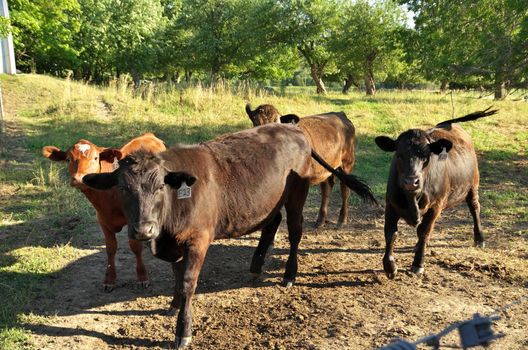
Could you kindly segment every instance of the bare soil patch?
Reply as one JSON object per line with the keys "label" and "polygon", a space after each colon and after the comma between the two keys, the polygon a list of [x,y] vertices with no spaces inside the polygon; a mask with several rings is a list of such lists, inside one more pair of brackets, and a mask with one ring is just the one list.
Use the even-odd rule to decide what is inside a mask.
{"label": "bare soil patch", "polygon": [[[426,259],[426,272],[421,278],[407,272],[412,260],[412,249],[416,241],[414,230],[403,225],[397,247],[396,256],[401,272],[394,280],[388,280],[382,270],[381,260],[384,246],[382,216],[379,211],[354,208],[351,223],[336,231],[331,223],[326,229],[314,230],[310,228],[316,216],[318,195],[312,193],[306,213],[306,230],[301,244],[297,284],[291,288],[282,287],[281,282],[288,251],[286,228],[281,226],[272,256],[268,257],[262,277],[254,282],[248,271],[251,257],[259,237],[258,232],[240,239],[215,242],[208,252],[193,304],[194,320],[192,349],[371,349],[387,344],[396,336],[412,340],[439,331],[451,323],[471,318],[474,313],[489,314],[497,308],[526,295],[528,245],[525,236],[500,233],[493,227],[488,229],[488,249],[472,248],[472,225],[466,207],[445,212],[434,234]],[[121,249],[118,254],[118,287],[111,293],[103,293],[101,284],[105,261],[104,246],[89,247],[94,252],[66,267],[52,283],[54,292],[39,296],[38,301],[27,307],[32,313],[24,326],[33,333],[31,344],[40,349],[168,349],[174,339],[175,318],[163,315],[171,299],[173,280],[170,265],[146,255],[153,285],[147,290],[135,290],[134,285],[134,260],[126,245],[126,233],[119,234]],[[490,349],[527,349],[528,302],[510,308],[494,328],[507,336],[490,345]],[[95,228],[89,234],[94,245],[104,240]],[[445,338],[446,344],[460,344],[454,332]]]}

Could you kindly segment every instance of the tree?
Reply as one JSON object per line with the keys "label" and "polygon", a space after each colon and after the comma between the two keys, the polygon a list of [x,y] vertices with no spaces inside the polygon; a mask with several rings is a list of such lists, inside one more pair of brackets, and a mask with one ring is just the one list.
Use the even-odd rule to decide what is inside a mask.
{"label": "tree", "polygon": [[506,95],[506,87],[525,78],[524,68],[528,62],[528,44],[526,28],[528,19],[528,3],[523,0],[484,0],[469,2],[455,2],[451,0],[443,0],[434,2],[419,0],[406,0],[405,3],[416,13],[415,21],[421,47],[420,51],[425,71],[429,72],[429,76],[441,80],[443,88],[448,80],[466,80],[472,77],[494,85],[495,99],[503,99]]}
{"label": "tree", "polygon": [[79,5],[77,0],[57,0],[53,1],[35,0],[13,0],[9,2],[11,24],[17,60],[17,67],[22,70],[28,71],[51,72],[56,73],[66,69],[73,69],[77,64],[77,52],[73,45],[73,39],[79,28],[79,23],[77,19],[79,12]]}
{"label": "tree", "polygon": [[330,48],[331,39],[335,33],[338,17],[340,2],[336,0],[279,0],[280,11],[276,19],[278,27],[282,34],[282,40],[297,48],[309,67],[311,75],[316,85],[316,92],[320,94],[326,93],[326,88],[323,80],[326,75],[336,72],[336,68],[334,60],[334,54]]}
{"label": "tree", "polygon": [[336,53],[338,67],[345,79],[344,92],[353,84],[358,85],[361,78],[364,83],[367,95],[373,95],[375,91],[376,75],[387,75],[390,71],[393,75],[404,66],[402,59],[403,51],[400,38],[400,34],[404,24],[403,14],[399,6],[391,0],[386,0],[375,2],[364,0],[359,0],[355,2],[347,4],[341,17],[338,32],[332,40],[332,51]]}
{"label": "tree", "polygon": [[163,8],[159,0],[79,0],[81,7],[81,28],[76,39],[77,47],[80,53],[81,65],[81,72],[84,78],[91,78],[99,82],[114,74],[130,73],[133,77],[136,85],[143,74],[151,70],[155,63],[156,42],[153,35],[165,25],[162,17]]}

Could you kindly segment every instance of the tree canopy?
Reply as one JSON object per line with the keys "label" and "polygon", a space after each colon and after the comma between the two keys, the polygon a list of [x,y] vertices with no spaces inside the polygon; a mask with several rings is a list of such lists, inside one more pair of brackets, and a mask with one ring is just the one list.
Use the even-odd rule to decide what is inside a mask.
{"label": "tree canopy", "polygon": [[21,70],[63,75],[73,72],[75,78],[100,83],[123,74],[131,75],[136,85],[144,78],[180,81],[181,77],[199,79],[213,84],[220,79],[248,79],[259,82],[291,80],[299,72],[308,71],[317,93],[325,93],[327,83],[341,83],[343,92],[354,86],[374,95],[380,83],[396,86],[424,81],[435,82],[446,88],[449,84],[494,89],[496,99],[504,98],[508,90],[517,87],[526,87],[528,70],[528,3],[524,0],[435,1],[417,0],[257,0],[249,2],[241,0],[9,0],[11,20],[0,19],[0,36],[12,31],[15,44],[17,65]]}

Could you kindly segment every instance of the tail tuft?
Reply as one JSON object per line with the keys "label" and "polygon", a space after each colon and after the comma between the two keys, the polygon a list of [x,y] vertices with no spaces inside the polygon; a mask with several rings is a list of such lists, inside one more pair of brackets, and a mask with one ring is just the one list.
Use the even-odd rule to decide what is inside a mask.
{"label": "tail tuft", "polygon": [[438,127],[448,125],[454,123],[471,121],[492,115],[496,114],[498,111],[498,109],[491,110],[492,106],[490,106],[485,110],[481,111],[477,111],[458,118],[448,120],[437,124],[436,126]]}
{"label": "tail tuft", "polygon": [[379,205],[370,188],[362,179],[354,175],[350,174],[346,174],[341,168],[335,169],[330,166],[323,158],[312,149],[312,157],[327,170],[334,175],[348,187],[351,189],[364,201]]}

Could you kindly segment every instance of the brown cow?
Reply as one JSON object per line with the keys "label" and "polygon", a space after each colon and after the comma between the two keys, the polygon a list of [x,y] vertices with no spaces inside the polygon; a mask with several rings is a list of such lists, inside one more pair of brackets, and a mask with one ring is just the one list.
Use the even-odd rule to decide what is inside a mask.
{"label": "brown cow", "polygon": [[[149,152],[157,153],[166,149],[165,144],[151,133],[147,133],[130,141],[120,149],[99,147],[87,140],[80,140],[65,152],[54,146],[45,146],[42,150],[43,156],[54,161],[67,161],[71,186],[78,188],[87,198],[96,210],[98,221],[105,237],[107,257],[107,266],[104,281],[104,290],[110,292],[114,288],[116,279],[115,256],[117,249],[116,233],[121,231],[126,222],[117,190],[106,192],[96,191],[82,184],[82,178],[85,174],[112,172],[117,165],[117,161],[130,153],[143,149]],[[129,245],[136,258],[137,285],[141,288],[145,288],[149,286],[148,274],[142,259],[142,242],[130,238]]]}
{"label": "brown cow", "polygon": [[393,251],[397,230],[397,225],[400,217],[412,226],[417,226],[418,243],[415,248],[415,254],[411,269],[412,272],[419,274],[423,272],[423,261],[424,253],[435,223],[443,209],[452,207],[465,200],[470,210],[474,223],[474,245],[484,247],[484,240],[480,219],[480,208],[478,192],[479,182],[479,174],[476,154],[469,135],[459,126],[452,123],[473,120],[495,114],[497,110],[487,110],[473,113],[460,118],[445,121],[428,130],[412,129],[400,134],[396,141],[386,136],[376,137],[375,142],[382,150],[395,153],[391,165],[387,186],[384,230],[386,245],[383,261],[384,270],[389,278],[393,278],[397,271]]}
{"label": "brown cow", "polygon": [[[303,130],[312,148],[334,168],[341,168],[346,174],[351,172],[355,162],[355,127],[343,112],[333,112],[309,116],[302,118],[292,114],[282,116],[274,106],[267,104],[261,105],[252,111],[250,105],[246,103],[246,111],[254,126],[277,122],[288,123],[294,122]],[[315,162],[312,162],[312,176],[310,180],[311,185],[320,184],[321,194],[321,205],[315,227],[324,226],[327,221],[328,206],[331,192],[335,182],[333,175]],[[348,221],[348,198],[351,190],[341,182],[341,197],[342,201],[337,226],[341,226]]]}
{"label": "brown cow", "polygon": [[[123,207],[129,223],[128,227],[129,237],[142,240],[150,240],[152,253],[159,258],[172,263],[176,282],[174,298],[171,307],[176,308],[181,306],[177,319],[176,334],[176,346],[184,347],[191,342],[191,301],[208,247],[214,239],[237,237],[262,229],[261,239],[253,257],[251,272],[260,272],[266,252],[281,221],[281,207],[285,206],[290,247],[284,278],[286,285],[292,285],[297,275],[297,249],[302,236],[303,208],[308,191],[311,174],[311,149],[305,136],[299,128],[289,125],[271,124],[223,136],[211,141],[192,146],[178,146],[156,155],[140,153],[128,156],[119,162],[119,168],[112,173],[86,175],[82,181],[89,186],[102,190],[118,187],[123,201]],[[358,186],[358,180],[354,176],[344,174],[341,170],[332,169],[333,174],[353,187]],[[364,184],[360,183],[364,197],[372,198],[372,193]],[[321,163],[331,169],[327,163]]]}

